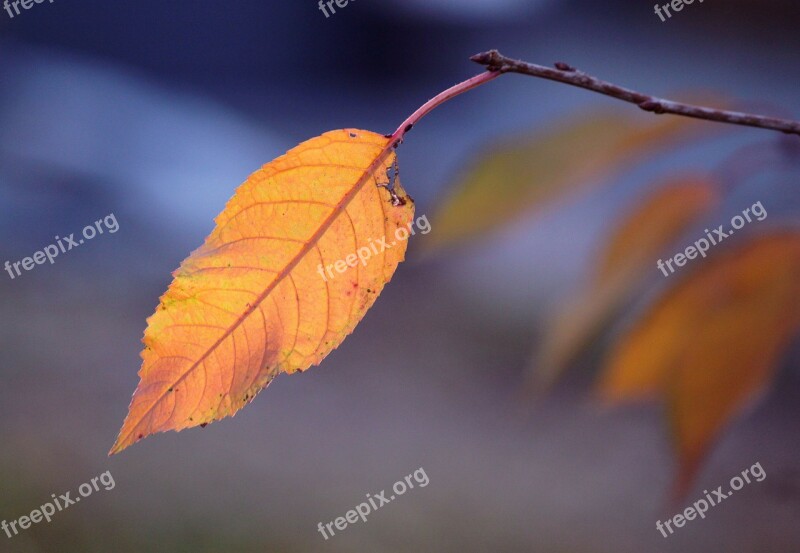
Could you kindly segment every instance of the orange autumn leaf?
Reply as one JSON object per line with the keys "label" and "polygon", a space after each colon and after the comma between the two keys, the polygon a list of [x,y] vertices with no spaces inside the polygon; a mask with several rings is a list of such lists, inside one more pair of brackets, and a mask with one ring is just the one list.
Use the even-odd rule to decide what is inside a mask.
{"label": "orange autumn leaf", "polygon": [[623,218],[622,222],[612,233],[601,255],[593,282],[577,293],[558,314],[549,326],[538,355],[532,365],[533,388],[540,393],[550,387],[567,366],[590,341],[599,334],[614,312],[621,308],[647,272],[653,270],[660,254],[684,232],[712,209],[719,202],[719,185],[705,176],[682,176],[671,179],[646,195]]}
{"label": "orange autumn leaf", "polygon": [[782,355],[800,327],[800,235],[796,232],[779,232],[755,238],[715,259],[672,289],[622,341],[610,357],[599,386],[603,398],[619,401],[655,395],[666,401],[670,426],[680,463],[676,492],[679,496],[686,491],[707,451],[722,429],[766,388],[773,377]]}
{"label": "orange autumn leaf", "polygon": [[[344,340],[366,313],[405,256],[405,240],[390,244],[365,263],[350,263],[359,250],[396,236],[397,228],[409,228],[414,212],[412,200],[393,202],[387,187],[396,157],[389,138],[367,131],[347,129],[332,131],[302,143],[250,176],[216,219],[216,227],[202,246],[183,261],[154,315],[149,318],[143,341],[141,379],[117,440],[110,453],[117,453],[144,437],[159,432],[199,426],[235,414],[280,373],[302,371],[318,363]],[[398,199],[406,197],[398,179],[392,179]],[[342,274],[338,271],[349,257],[348,268]],[[336,270],[328,271],[326,266],[339,263]]]}

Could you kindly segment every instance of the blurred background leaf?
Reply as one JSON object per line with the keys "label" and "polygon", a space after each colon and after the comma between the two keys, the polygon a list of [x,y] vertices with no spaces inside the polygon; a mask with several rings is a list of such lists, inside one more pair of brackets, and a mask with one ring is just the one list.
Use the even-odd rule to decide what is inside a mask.
{"label": "blurred background leaf", "polygon": [[531,376],[534,390],[540,393],[548,388],[582,349],[599,334],[612,317],[639,289],[643,274],[653,270],[660,255],[692,226],[709,213],[720,201],[719,185],[708,176],[684,175],[659,184],[640,198],[620,217],[621,221],[612,233],[604,250],[600,252],[598,264],[591,281],[573,296],[551,322],[531,366]]}
{"label": "blurred background leaf", "polygon": [[437,232],[428,236],[427,248],[435,249],[492,232],[547,202],[567,197],[590,184],[597,184],[623,167],[641,162],[661,149],[680,141],[684,142],[710,132],[715,127],[689,119],[649,117],[630,109],[617,109],[583,113],[560,122],[554,127],[526,137],[518,137],[482,152],[473,160],[463,176],[452,186],[448,198],[436,211]]}
{"label": "blurred background leaf", "polygon": [[680,466],[674,492],[678,498],[685,496],[712,443],[726,425],[768,387],[789,344],[800,328],[800,231],[766,234],[737,245],[723,255],[711,259],[688,274],[622,336],[607,360],[597,389],[604,400],[617,403],[656,395],[667,402],[670,426]]}

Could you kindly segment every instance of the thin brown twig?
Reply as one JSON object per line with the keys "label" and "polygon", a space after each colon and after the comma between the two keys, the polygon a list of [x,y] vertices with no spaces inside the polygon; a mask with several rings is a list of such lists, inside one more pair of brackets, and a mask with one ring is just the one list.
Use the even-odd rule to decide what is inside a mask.
{"label": "thin brown twig", "polygon": [[580,71],[565,63],[556,63],[554,68],[547,67],[509,58],[501,54],[496,49],[470,57],[473,61],[485,66],[489,72],[507,73],[512,72],[547,79],[582,88],[634,104],[646,111],[658,114],[666,113],[707,120],[779,131],[788,134],[800,135],[800,122],[796,121],[740,112],[721,110],[681,103],[648,95],[609,83]]}

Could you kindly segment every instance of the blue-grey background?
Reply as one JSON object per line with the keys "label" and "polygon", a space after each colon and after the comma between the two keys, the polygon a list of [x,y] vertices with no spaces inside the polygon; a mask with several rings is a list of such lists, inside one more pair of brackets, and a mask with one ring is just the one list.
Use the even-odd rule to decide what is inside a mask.
{"label": "blue-grey background", "polygon": [[[751,552],[792,553],[800,549],[800,483],[796,351],[770,397],[724,435],[700,476],[697,489],[714,488],[758,461],[768,476],[666,540],[656,531],[675,466],[658,408],[599,412],[584,403],[583,389],[567,387],[530,413],[518,397],[525,369],[547,319],[580,281],[599,243],[633,189],[677,167],[713,168],[742,143],[770,138],[763,130],[738,130],[731,139],[670,154],[576,200],[442,258],[414,261],[416,248],[353,335],[321,365],[304,374],[279,378],[238,416],[205,428],[151,437],[115,458],[106,459],[137,383],[141,332],[173,270],[213,227],[212,220],[246,175],[304,139],[344,126],[389,132],[429,96],[479,71],[468,56],[492,48],[535,62],[565,61],[604,78],[659,95],[687,89],[709,89],[800,116],[800,7],[787,0],[695,2],[664,24],[653,13],[652,2],[531,0],[357,0],[326,20],[313,0],[274,2],[56,0],[36,5],[13,19],[0,10],[0,262],[18,260],[113,211],[121,227],[13,281],[0,272],[0,519],[12,520],[110,468],[117,488],[96,495],[11,540],[0,534],[1,552],[408,552]],[[448,103],[416,127],[400,150],[404,186],[417,200],[418,214],[429,214],[473,154],[496,138],[553,124],[579,110],[606,107],[614,101],[558,84],[510,75]],[[315,529],[422,466],[431,482],[325,542]],[[748,187],[727,214],[760,200],[771,210],[797,206],[797,174],[780,173]]]}

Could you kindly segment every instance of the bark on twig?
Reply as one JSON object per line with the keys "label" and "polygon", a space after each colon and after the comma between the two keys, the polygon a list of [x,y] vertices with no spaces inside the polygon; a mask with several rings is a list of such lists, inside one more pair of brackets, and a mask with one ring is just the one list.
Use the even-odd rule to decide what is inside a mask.
{"label": "bark on twig", "polygon": [[517,73],[547,79],[582,88],[634,104],[646,111],[658,114],[666,113],[707,120],[779,131],[788,134],[800,135],[800,122],[796,121],[740,112],[721,110],[676,102],[648,95],[607,82],[587,74],[565,63],[556,63],[554,68],[547,67],[509,58],[501,54],[496,49],[470,57],[473,61],[485,66],[491,73]]}

